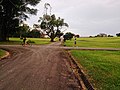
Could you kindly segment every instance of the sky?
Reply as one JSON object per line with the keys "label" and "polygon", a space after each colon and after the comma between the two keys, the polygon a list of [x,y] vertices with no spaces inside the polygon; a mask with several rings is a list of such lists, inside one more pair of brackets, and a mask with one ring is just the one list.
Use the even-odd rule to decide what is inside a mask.
{"label": "sky", "polygon": [[65,22],[69,24],[69,28],[67,28],[66,32],[71,32],[75,34],[79,34],[81,36],[94,36],[100,33],[105,33],[111,35],[115,35],[120,32],[120,0],[43,0],[35,7],[33,7],[38,9],[38,12],[36,16],[30,15],[30,19],[26,21],[31,26],[36,23],[39,23],[37,22],[39,18],[40,17],[45,13],[44,10],[44,5],[45,3],[49,3],[50,4],[52,8],[51,13],[56,15],[58,17],[64,18]]}

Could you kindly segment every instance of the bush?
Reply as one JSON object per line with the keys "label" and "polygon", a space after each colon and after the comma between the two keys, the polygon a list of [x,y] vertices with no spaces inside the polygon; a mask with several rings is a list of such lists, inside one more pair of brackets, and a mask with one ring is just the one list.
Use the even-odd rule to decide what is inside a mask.
{"label": "bush", "polygon": [[108,35],[108,37],[114,37],[112,35]]}
{"label": "bush", "polygon": [[120,37],[120,33],[117,33],[116,36],[119,37]]}
{"label": "bush", "polygon": [[26,42],[31,43],[36,43],[33,41],[29,40]]}

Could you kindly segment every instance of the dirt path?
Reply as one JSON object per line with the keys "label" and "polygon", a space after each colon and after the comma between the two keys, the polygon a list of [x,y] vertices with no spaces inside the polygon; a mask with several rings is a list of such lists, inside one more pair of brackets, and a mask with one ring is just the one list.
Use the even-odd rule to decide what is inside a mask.
{"label": "dirt path", "polygon": [[81,89],[70,67],[70,65],[68,59],[68,58],[64,52],[63,49],[57,48],[55,47],[59,47],[59,43],[54,43],[54,44],[42,46],[23,47],[18,45],[19,46],[0,46],[0,48],[4,48],[5,49],[10,50],[11,54],[9,57],[0,61],[0,90],[81,90]]}

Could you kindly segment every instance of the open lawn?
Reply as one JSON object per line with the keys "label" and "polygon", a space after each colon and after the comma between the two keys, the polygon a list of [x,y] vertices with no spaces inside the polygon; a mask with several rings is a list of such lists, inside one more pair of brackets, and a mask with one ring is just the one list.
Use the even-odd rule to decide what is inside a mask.
{"label": "open lawn", "polygon": [[120,90],[120,51],[84,51],[72,50],[71,52],[72,54],[75,58],[82,66],[84,70],[84,71],[89,79],[90,81],[97,90]]}
{"label": "open lawn", "polygon": [[[76,42],[77,40],[77,42],[76,46],[81,47],[86,47],[99,48],[120,48],[120,37],[96,37],[94,38],[77,38]],[[67,46],[74,46],[74,39],[70,40],[72,41],[68,40],[66,41],[65,44]]]}
{"label": "open lawn", "polygon": [[[33,44],[40,45],[47,44],[51,43],[49,38],[28,38],[26,39],[31,41],[35,43],[31,43]],[[15,45],[17,44],[18,45],[22,44],[22,42],[23,40],[19,38],[9,38],[9,42],[0,42],[0,44],[10,45],[8,44],[12,45],[10,44]]]}
{"label": "open lawn", "polygon": [[1,49],[0,50],[0,58],[5,55],[5,51]]}

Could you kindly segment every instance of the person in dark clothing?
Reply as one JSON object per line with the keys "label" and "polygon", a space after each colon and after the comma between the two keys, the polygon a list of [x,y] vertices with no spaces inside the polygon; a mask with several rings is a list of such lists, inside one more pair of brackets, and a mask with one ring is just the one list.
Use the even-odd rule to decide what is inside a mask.
{"label": "person in dark clothing", "polygon": [[74,42],[74,46],[76,46],[76,38],[75,36]]}
{"label": "person in dark clothing", "polygon": [[24,37],[23,40],[23,45],[27,44],[26,43],[26,37]]}

